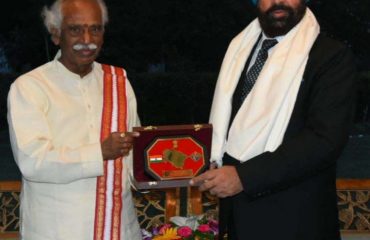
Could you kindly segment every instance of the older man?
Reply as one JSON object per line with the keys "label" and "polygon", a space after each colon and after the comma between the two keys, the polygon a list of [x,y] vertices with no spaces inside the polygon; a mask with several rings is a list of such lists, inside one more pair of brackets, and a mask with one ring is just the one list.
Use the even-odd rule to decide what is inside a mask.
{"label": "older man", "polygon": [[21,222],[20,231],[21,239],[30,240],[65,240],[142,239],[134,208],[128,178],[130,171],[131,158],[129,154],[136,133],[129,132],[132,127],[140,123],[137,116],[135,95],[122,68],[99,64],[95,60],[99,53],[103,43],[104,27],[108,20],[107,10],[103,0],[57,0],[49,9],[45,8],[43,14],[46,26],[51,34],[52,41],[59,46],[60,50],[54,60],[21,76],[12,84],[8,98],[8,118],[13,154],[22,174],[21,213]]}
{"label": "older man", "polygon": [[258,18],[232,40],[224,59],[215,92],[210,119],[214,126],[212,153],[211,159],[219,164],[219,168],[215,168],[192,180],[191,184],[200,184],[200,190],[207,190],[221,198],[220,213],[221,227],[227,227],[228,239],[289,240],[332,240],[340,238],[339,233],[336,202],[336,161],[346,143],[350,120],[355,71],[354,63],[351,53],[341,44],[322,35],[317,21],[304,0],[260,0],[253,3],[257,5]]}

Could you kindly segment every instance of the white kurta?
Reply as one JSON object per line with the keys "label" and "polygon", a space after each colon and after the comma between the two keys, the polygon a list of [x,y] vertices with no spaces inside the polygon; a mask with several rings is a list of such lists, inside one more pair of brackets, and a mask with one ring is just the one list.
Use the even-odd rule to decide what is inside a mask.
{"label": "white kurta", "polygon": [[[11,144],[15,159],[23,176],[21,196],[21,224],[20,229],[21,238],[27,240],[93,240],[97,176],[103,175],[103,162],[100,141],[100,134],[103,97],[103,72],[100,63],[94,63],[92,72],[82,78],[66,69],[59,61],[55,60],[21,76],[12,84],[8,98],[8,118]],[[122,239],[132,240],[141,239],[141,234],[131,196],[127,165],[131,167],[131,156],[124,159],[123,180]],[[140,124],[136,111],[136,101],[134,93],[129,83],[127,83],[128,115],[128,130]]]}

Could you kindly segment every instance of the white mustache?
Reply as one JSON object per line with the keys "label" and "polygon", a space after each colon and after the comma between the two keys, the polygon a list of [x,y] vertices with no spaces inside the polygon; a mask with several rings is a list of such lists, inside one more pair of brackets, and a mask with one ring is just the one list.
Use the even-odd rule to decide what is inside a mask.
{"label": "white mustache", "polygon": [[83,50],[93,50],[97,49],[97,45],[93,43],[89,43],[91,44],[77,44],[73,45],[73,49],[78,51]]}

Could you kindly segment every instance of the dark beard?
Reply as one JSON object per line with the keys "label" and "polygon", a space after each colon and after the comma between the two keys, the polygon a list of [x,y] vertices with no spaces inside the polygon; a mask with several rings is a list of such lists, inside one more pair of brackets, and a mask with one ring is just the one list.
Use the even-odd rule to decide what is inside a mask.
{"label": "dark beard", "polygon": [[[290,31],[296,24],[300,22],[304,15],[306,10],[306,6],[302,1],[296,9],[290,7],[282,4],[276,4],[274,5],[264,13],[258,9],[258,18],[262,29],[266,35],[270,37],[274,37],[284,35]],[[276,10],[283,10],[288,13],[286,17],[275,18],[272,13]]]}

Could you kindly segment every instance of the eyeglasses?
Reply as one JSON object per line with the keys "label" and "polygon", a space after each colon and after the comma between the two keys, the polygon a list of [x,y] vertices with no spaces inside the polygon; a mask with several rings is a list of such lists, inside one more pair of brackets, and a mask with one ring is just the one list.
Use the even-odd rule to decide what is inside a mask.
{"label": "eyeglasses", "polygon": [[87,29],[88,33],[93,36],[100,36],[102,35],[104,31],[104,27],[101,25],[93,25],[89,26],[83,25],[69,25],[63,29],[66,31],[67,31],[70,36],[77,37],[81,36],[85,33],[85,29]]}

